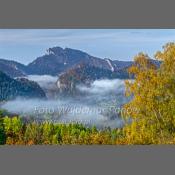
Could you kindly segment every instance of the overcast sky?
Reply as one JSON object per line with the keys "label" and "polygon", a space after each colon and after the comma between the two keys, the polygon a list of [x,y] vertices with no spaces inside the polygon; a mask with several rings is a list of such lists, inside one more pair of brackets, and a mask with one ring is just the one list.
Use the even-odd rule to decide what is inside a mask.
{"label": "overcast sky", "polygon": [[121,60],[132,60],[135,55],[140,52],[144,52],[148,54],[152,57],[156,51],[161,49],[164,44],[168,42],[175,42],[175,29],[111,29],[0,29],[0,58],[15,60],[26,64],[32,61],[38,57],[44,55],[46,49],[54,46],[67,47],[81,50],[86,52],[91,55],[103,58],[107,58]]}

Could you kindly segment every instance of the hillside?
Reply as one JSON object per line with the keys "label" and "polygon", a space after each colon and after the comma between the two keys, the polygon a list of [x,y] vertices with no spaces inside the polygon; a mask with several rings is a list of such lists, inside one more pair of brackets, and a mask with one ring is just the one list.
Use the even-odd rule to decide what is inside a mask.
{"label": "hillside", "polygon": [[23,78],[24,79],[15,79],[11,78],[7,75],[0,71],[0,101],[4,100],[8,100],[13,99],[17,97],[28,98],[44,98],[46,97],[44,92],[37,83],[33,82]]}
{"label": "hillside", "polygon": [[82,63],[67,71],[60,75],[58,82],[58,86],[60,89],[62,93],[71,94],[75,92],[76,88],[77,85],[82,84],[89,86],[93,81],[101,79],[128,79],[129,77],[127,72],[127,68],[125,69],[121,69],[117,71],[114,72],[110,70],[106,69],[98,68],[91,65],[85,64]]}

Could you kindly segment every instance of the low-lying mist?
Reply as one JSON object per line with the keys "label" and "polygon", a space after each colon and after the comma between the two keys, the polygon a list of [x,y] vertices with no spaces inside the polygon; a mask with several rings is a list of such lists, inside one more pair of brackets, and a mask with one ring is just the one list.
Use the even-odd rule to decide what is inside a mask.
{"label": "low-lying mist", "polygon": [[[119,116],[122,105],[127,102],[127,100],[124,95],[124,81],[117,79],[110,80],[106,79],[102,80],[97,80],[92,83],[90,87],[83,85],[78,85],[77,89],[84,95],[72,97],[59,97],[58,93],[57,95],[58,89],[56,86],[57,77],[47,76],[29,76],[28,79],[35,81],[45,90],[49,93],[51,93],[50,97],[55,96],[56,93],[58,98],[48,98],[48,100],[32,99],[25,100],[18,98],[12,101],[9,101],[2,105],[1,108],[5,109],[12,113],[16,114],[20,114],[20,116],[27,118],[33,118],[37,120],[49,120],[53,122],[67,123],[72,122],[77,122],[92,126],[92,125],[96,125],[98,127],[109,127],[114,128],[122,126],[122,120]],[[48,90],[51,89],[51,91]]]}
{"label": "low-lying mist", "polygon": [[34,81],[38,83],[42,88],[45,92],[47,97],[53,99],[57,97],[58,90],[56,82],[57,82],[58,78],[57,76],[43,75],[29,75],[26,77],[24,77],[32,81]]}

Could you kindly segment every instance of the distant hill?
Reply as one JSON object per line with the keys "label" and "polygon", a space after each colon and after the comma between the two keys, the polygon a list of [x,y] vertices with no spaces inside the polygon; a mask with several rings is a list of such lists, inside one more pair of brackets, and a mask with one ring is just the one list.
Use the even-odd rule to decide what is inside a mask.
{"label": "distant hill", "polygon": [[30,81],[26,79],[22,78],[23,79],[14,79],[10,77],[4,73],[0,71],[0,101],[4,100],[8,100],[13,99],[17,97],[28,98],[45,98],[46,96],[44,92],[36,82]]}
{"label": "distant hill", "polygon": [[27,73],[27,66],[24,65],[15,61],[3,59],[0,59],[0,71],[4,72],[5,73],[11,77],[16,77],[23,76],[27,74],[26,71]]}

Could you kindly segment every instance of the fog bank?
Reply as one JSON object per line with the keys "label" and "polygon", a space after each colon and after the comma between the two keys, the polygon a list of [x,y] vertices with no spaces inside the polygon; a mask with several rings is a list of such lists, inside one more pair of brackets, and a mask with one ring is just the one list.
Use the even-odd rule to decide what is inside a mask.
{"label": "fog bank", "polygon": [[[121,127],[123,121],[119,117],[119,110],[122,106],[127,100],[124,95],[124,81],[117,79],[111,80],[106,79],[102,80],[97,80],[92,83],[91,86],[87,87],[83,85],[78,85],[77,88],[79,91],[84,93],[84,95],[73,97],[56,98],[46,100],[34,99],[29,99],[27,100],[18,98],[15,100],[7,102],[0,107],[5,109],[12,113],[19,114],[24,117],[28,118],[33,117],[37,119],[50,120],[50,121],[64,123],[77,122],[89,125],[95,125],[98,127],[110,127],[112,128]],[[51,93],[51,89],[56,94],[58,89],[55,86],[58,77],[46,76],[35,76],[31,75],[33,76],[28,76],[28,79],[38,82],[42,88],[48,89],[48,93]]]}

